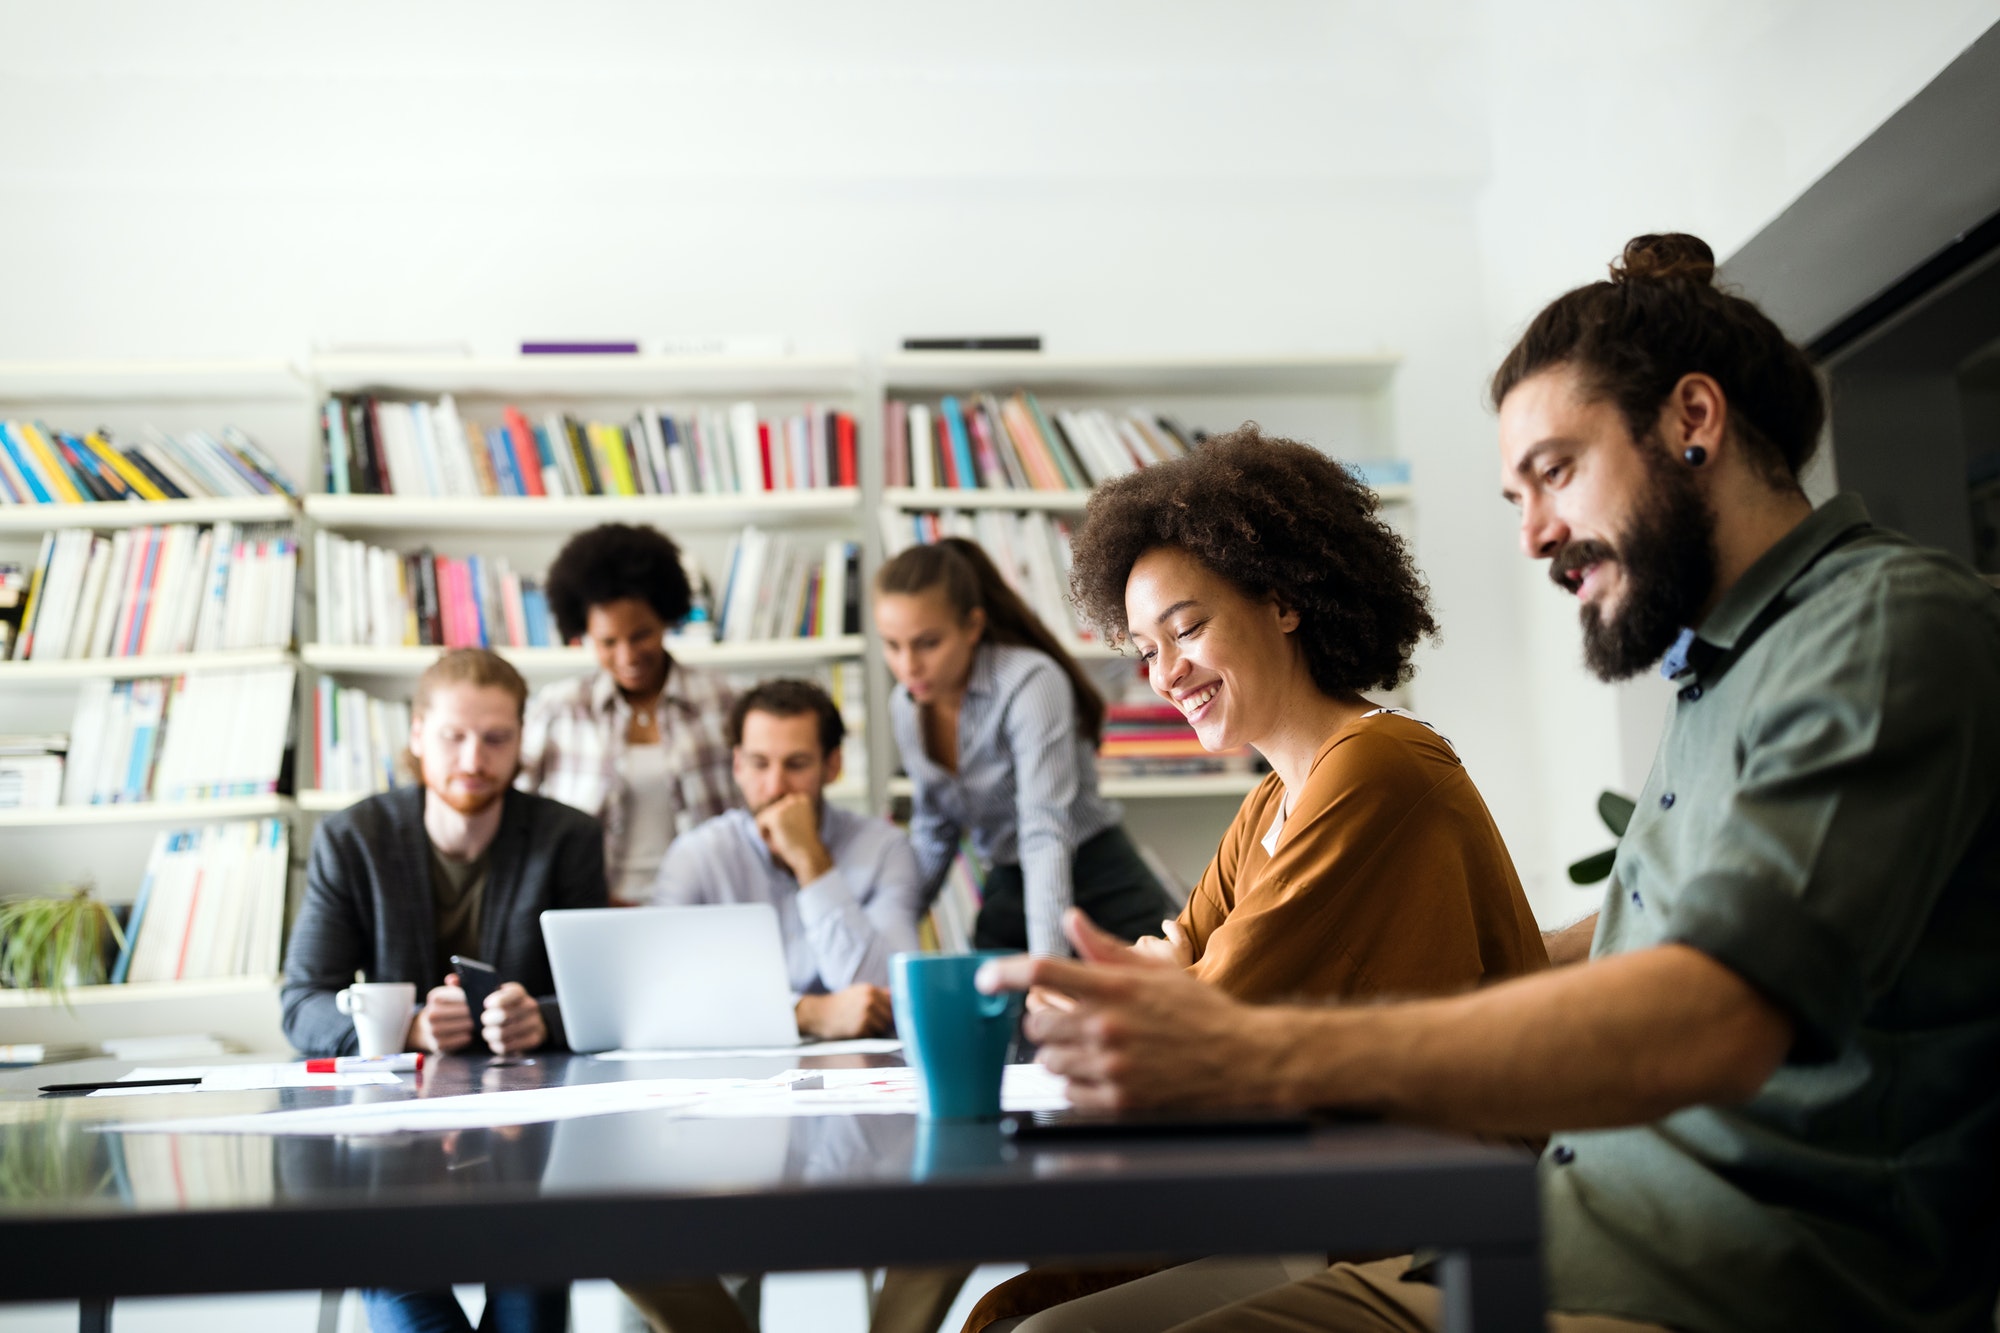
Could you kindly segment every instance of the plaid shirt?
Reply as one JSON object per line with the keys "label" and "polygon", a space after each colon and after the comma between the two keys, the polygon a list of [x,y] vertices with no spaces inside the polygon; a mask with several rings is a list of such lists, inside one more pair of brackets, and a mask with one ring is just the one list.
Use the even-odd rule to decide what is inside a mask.
{"label": "plaid shirt", "polygon": [[[599,818],[604,826],[606,867],[611,885],[620,883],[627,845],[627,790],[623,775],[626,735],[634,713],[608,671],[544,686],[528,702],[519,788],[554,798]],[[725,728],[735,693],[723,676],[675,663],[670,666],[658,719],[661,742],[679,778],[673,832],[675,837],[739,804]]]}

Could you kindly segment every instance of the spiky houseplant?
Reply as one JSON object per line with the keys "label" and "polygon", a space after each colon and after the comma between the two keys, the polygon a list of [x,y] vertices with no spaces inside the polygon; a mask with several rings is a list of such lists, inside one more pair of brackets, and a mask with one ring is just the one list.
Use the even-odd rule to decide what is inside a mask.
{"label": "spiky houseplant", "polygon": [[[1600,818],[1616,839],[1622,840],[1635,809],[1633,799],[1605,790],[1600,795],[1597,805]],[[1567,868],[1570,879],[1578,885],[1587,885],[1607,879],[1612,871],[1617,849],[1615,842],[1613,847],[1573,863]]]}
{"label": "spiky houseplant", "polygon": [[54,999],[65,1002],[68,986],[95,984],[105,980],[107,939],[122,949],[124,935],[112,908],[93,897],[87,887],[78,887],[63,895],[29,897],[0,901],[0,986],[47,989]]}

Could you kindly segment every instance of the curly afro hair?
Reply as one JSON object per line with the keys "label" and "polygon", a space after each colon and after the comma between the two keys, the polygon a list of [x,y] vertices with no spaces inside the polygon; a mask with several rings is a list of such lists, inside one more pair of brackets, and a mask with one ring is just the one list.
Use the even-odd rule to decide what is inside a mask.
{"label": "curly afro hair", "polygon": [[1125,592],[1130,570],[1145,552],[1163,546],[1184,550],[1251,598],[1274,597],[1301,616],[1297,635],[1315,685],[1328,695],[1395,687],[1408,678],[1411,654],[1420,639],[1437,635],[1425,585],[1403,540],[1378,515],[1377,497],[1340,464],[1308,445],[1262,434],[1253,422],[1210,439],[1187,457],[1152,466],[1109,482],[1094,494],[1074,545],[1071,584],[1076,605],[1112,640],[1126,637]]}
{"label": "curly afro hair", "polygon": [[653,527],[608,523],[574,535],[561,550],[546,575],[546,595],[559,632],[566,642],[584,635],[590,607],[632,598],[646,602],[669,627],[678,623],[690,612],[692,595],[676,543]]}

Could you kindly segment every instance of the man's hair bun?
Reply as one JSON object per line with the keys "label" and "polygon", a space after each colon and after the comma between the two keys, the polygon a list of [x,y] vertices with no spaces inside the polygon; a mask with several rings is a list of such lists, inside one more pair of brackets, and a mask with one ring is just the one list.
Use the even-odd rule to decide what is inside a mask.
{"label": "man's hair bun", "polygon": [[1697,237],[1682,233],[1640,235],[1628,242],[1620,259],[1610,266],[1611,280],[1618,283],[1641,281],[1685,281],[1704,286],[1712,283],[1716,267],[1715,255],[1709,245]]}

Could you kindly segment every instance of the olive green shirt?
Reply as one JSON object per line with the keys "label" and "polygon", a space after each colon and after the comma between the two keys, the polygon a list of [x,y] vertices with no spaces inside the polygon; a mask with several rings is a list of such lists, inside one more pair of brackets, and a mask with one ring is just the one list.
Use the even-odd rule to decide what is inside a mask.
{"label": "olive green shirt", "polygon": [[446,856],[433,844],[429,844],[431,885],[433,893],[437,974],[443,976],[457,970],[450,960],[453,955],[479,957],[480,933],[484,894],[488,878],[489,856],[486,852],[471,861]]}
{"label": "olive green shirt", "polygon": [[2000,644],[2000,597],[1961,563],[1870,524],[1859,499],[1843,495],[1816,512],[1757,562],[1667,661],[1680,695],[1617,859],[1595,937],[1593,957],[1677,942],[1703,951],[1747,979],[1794,1021],[1797,1042],[1784,1064],[1746,1105],[1692,1107],[1640,1128],[1557,1134],[1541,1161],[1552,1306],[1705,1330],[1826,1329],[1989,1330],[2000,1276]]}

